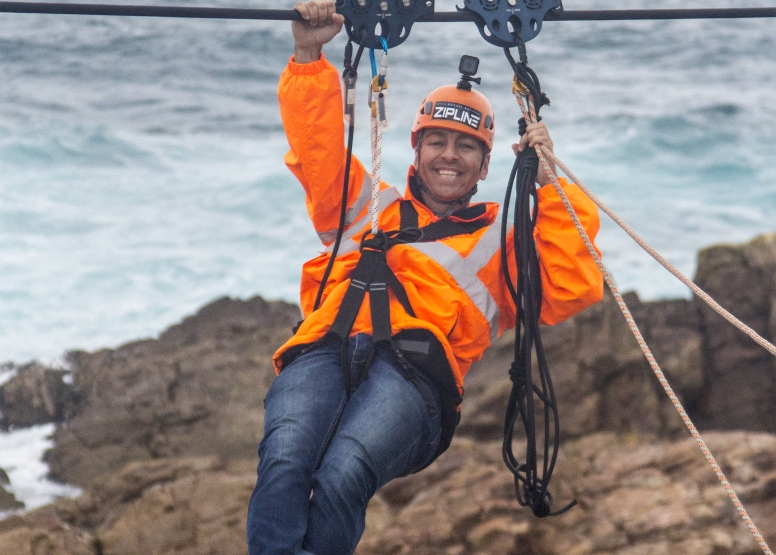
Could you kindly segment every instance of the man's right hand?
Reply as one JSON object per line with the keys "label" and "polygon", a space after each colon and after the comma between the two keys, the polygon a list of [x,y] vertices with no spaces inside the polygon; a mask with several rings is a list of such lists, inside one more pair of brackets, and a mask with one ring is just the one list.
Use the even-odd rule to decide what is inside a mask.
{"label": "man's right hand", "polygon": [[304,21],[292,21],[292,29],[294,40],[294,62],[299,63],[310,63],[316,61],[320,58],[322,45],[327,43],[340,32],[345,18],[336,12],[335,1],[310,0],[306,2],[297,2],[293,9],[300,13]]}

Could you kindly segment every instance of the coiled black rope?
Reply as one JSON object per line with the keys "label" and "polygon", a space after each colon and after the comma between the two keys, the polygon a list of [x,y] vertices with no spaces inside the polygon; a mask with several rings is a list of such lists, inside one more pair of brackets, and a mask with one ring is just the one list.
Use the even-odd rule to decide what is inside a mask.
{"label": "coiled black rope", "polygon": [[[519,504],[530,507],[536,517],[557,516],[575,505],[575,500],[556,512],[551,510],[553,499],[548,489],[556,461],[559,444],[560,427],[556,398],[544,352],[538,323],[542,304],[542,291],[540,269],[534,238],[534,230],[538,211],[536,179],[539,161],[535,148],[527,148],[517,156],[510,176],[504,201],[501,232],[502,248],[502,265],[506,281],[516,307],[516,326],[513,362],[508,373],[513,385],[506,411],[502,452],[505,464],[514,476],[516,496]],[[530,92],[532,98],[539,99],[535,104],[537,115],[542,105],[549,103],[534,72],[527,66],[524,45],[520,45],[520,63],[515,61],[508,49],[504,51],[518,79]],[[509,273],[507,249],[507,234],[510,202],[516,182],[517,186],[515,197],[513,244],[515,260],[518,271],[516,288]],[[527,442],[525,462],[521,463],[515,455],[513,449],[516,421],[520,418]],[[542,414],[543,441],[540,472],[536,414],[537,410]],[[537,379],[534,378],[532,356],[535,352],[537,363]],[[520,123],[521,136],[525,131],[526,123],[523,119]]]}

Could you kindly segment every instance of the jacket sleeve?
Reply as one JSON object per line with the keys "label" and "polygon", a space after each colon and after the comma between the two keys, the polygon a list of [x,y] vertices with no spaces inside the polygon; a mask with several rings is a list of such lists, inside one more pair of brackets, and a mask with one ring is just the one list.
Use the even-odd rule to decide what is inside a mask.
{"label": "jacket sleeve", "polygon": [[[534,235],[540,264],[543,292],[543,300],[540,323],[547,324],[557,324],[601,300],[603,293],[603,277],[593,258],[590,254],[555,188],[549,184],[540,188],[537,195],[539,207]],[[594,242],[600,226],[597,206],[574,184],[569,184],[561,177],[562,187],[590,240]],[[593,243],[599,258],[601,254],[597,246]]]}
{"label": "jacket sleeve", "polygon": [[[339,221],[345,165],[344,130],[341,87],[338,72],[322,55],[318,61],[307,64],[298,64],[291,58],[288,65],[281,75],[278,90],[278,95],[281,117],[290,148],[284,159],[286,164],[302,185],[306,194],[306,206],[315,229],[323,243],[327,245],[334,241]],[[371,197],[371,180],[361,163],[353,156],[351,164],[346,219],[346,225],[352,224],[365,211]]]}

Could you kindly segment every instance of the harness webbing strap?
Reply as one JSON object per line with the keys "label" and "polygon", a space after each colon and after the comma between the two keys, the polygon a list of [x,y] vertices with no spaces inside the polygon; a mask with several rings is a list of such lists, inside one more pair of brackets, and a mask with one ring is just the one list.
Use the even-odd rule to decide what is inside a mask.
{"label": "harness webbing strap", "polygon": [[400,214],[401,218],[400,229],[417,228],[418,226],[418,215],[411,201],[403,200],[400,206]]}
{"label": "harness webbing strap", "polygon": [[[386,264],[384,253],[382,253],[381,262],[376,268],[374,273],[372,282],[369,287],[370,307],[372,318],[372,337],[374,345],[386,341],[390,341],[391,337],[390,308],[388,291],[387,274],[392,273]],[[403,293],[405,291],[398,281],[396,281]]]}
{"label": "harness webbing strap", "polygon": [[329,331],[344,339],[348,337],[356,318],[366,292],[370,286],[376,269],[384,257],[379,252],[372,250],[362,250],[361,259],[354,270],[350,280],[350,284],[342,300],[339,311]]}
{"label": "harness webbing strap", "polygon": [[439,220],[421,228],[417,227],[418,215],[411,201],[402,201],[400,206],[401,218],[401,229],[397,231],[381,232],[369,238],[365,233],[360,246],[361,256],[352,274],[349,286],[343,298],[338,313],[328,332],[344,340],[349,336],[367,291],[370,295],[370,308],[372,317],[373,339],[374,343],[391,339],[389,292],[389,288],[408,314],[415,316],[406,291],[387,263],[386,254],[389,249],[398,244],[434,241],[455,235],[470,234],[488,225],[485,221],[477,217],[484,213],[485,206],[474,206],[456,213],[461,220],[467,219],[471,221],[451,220],[447,219]]}

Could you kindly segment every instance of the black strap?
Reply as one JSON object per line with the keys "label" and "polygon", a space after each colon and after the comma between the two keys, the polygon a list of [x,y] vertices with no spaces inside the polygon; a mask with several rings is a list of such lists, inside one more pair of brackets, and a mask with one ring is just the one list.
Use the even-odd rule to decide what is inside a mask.
{"label": "black strap", "polygon": [[[408,314],[415,316],[406,291],[387,263],[386,256],[387,250],[398,244],[404,244],[422,241],[432,241],[451,236],[473,233],[489,224],[478,217],[484,213],[485,205],[478,205],[457,214],[459,220],[442,219],[421,228],[417,228],[418,215],[411,201],[402,201],[400,208],[402,229],[398,231],[384,232],[380,231],[375,237],[369,232],[365,233],[360,246],[361,256],[351,276],[350,283],[329,332],[344,340],[348,338],[367,291],[370,293],[370,308],[372,316],[373,342],[387,341],[391,339],[389,297],[388,290],[391,290]],[[473,218],[464,222],[463,218]]]}
{"label": "black strap", "polygon": [[410,228],[418,228],[418,214],[412,202],[408,200],[401,200],[400,211],[401,218],[400,229],[403,230]]}
{"label": "black strap", "polygon": [[468,207],[451,214],[456,219],[443,218],[418,229],[418,214],[412,202],[404,199],[400,206],[400,230],[409,232],[420,231],[417,238],[404,234],[392,232],[388,232],[389,239],[395,242],[392,244],[433,241],[457,235],[470,234],[488,225],[482,218],[488,208],[486,204],[478,204]]}
{"label": "black strap", "polygon": [[422,241],[433,241],[457,235],[471,234],[488,225],[487,223],[481,220],[467,221],[454,221],[446,218],[439,220],[420,229],[422,233]]}
{"label": "black strap", "polygon": [[384,259],[384,253],[365,248],[362,252],[359,262],[351,275],[349,287],[346,291],[335,319],[329,331],[344,340],[348,337],[360,309],[364,296],[372,281],[375,271]]}

